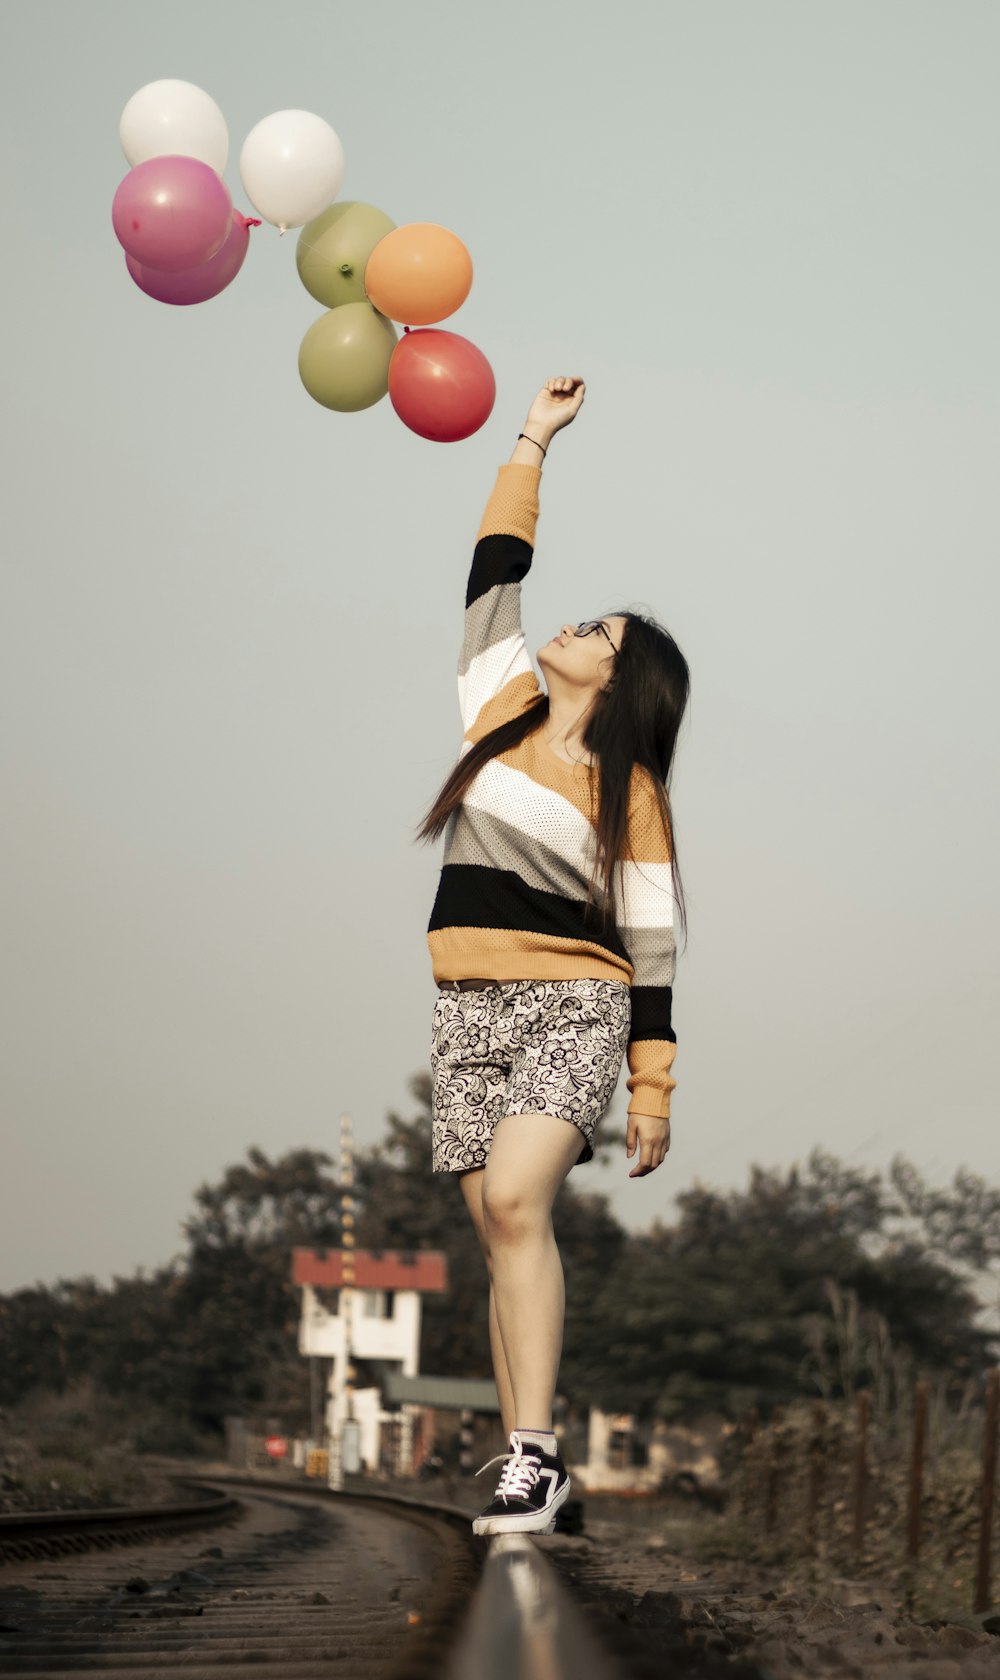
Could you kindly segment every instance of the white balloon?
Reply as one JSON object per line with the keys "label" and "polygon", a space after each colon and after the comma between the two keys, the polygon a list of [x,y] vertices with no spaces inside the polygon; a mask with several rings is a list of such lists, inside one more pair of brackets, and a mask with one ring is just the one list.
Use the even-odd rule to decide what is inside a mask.
{"label": "white balloon", "polygon": [[201,88],[183,80],[163,79],[145,85],[130,98],[121,116],[119,130],[122,147],[129,164],[134,166],[156,156],[179,155],[195,157],[221,174],[228,160],[229,140],[226,122],[216,102]]}
{"label": "white balloon", "polygon": [[334,201],[342,183],[345,169],[344,151],[339,138],[327,121],[312,113],[299,110],[287,110],[268,115],[251,130],[242,147],[239,167],[245,192],[259,214],[283,232],[310,221]]}

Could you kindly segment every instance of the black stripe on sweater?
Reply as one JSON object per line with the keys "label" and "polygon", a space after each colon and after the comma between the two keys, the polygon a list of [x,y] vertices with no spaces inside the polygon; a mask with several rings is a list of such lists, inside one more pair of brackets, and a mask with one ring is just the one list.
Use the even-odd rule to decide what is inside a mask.
{"label": "black stripe on sweater", "polygon": [[534,549],[523,539],[506,533],[482,537],[475,547],[467,589],[466,608],[497,585],[521,581],[530,568]]}
{"label": "black stripe on sweater", "polygon": [[627,949],[616,932],[603,933],[595,909],[585,910],[584,903],[530,887],[514,872],[475,865],[448,864],[443,867],[429,925],[428,932],[460,927],[477,927],[546,935],[590,941],[630,964]]}
{"label": "black stripe on sweater", "polygon": [[650,987],[633,985],[631,989],[631,1008],[632,1012],[629,1043],[639,1040],[663,1040],[676,1043],[676,1035],[671,1025],[672,991],[670,987]]}

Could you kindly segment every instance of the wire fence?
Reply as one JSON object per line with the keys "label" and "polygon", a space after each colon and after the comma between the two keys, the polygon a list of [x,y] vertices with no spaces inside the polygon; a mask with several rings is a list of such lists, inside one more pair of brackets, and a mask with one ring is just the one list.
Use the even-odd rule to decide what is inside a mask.
{"label": "wire fence", "polygon": [[915,1380],[906,1405],[880,1406],[867,1387],[845,1401],[813,1400],[774,1408],[765,1426],[752,1411],[742,1422],[730,1510],[747,1532],[757,1536],[760,1555],[786,1559],[801,1558],[819,1567],[886,1579],[910,1605],[947,1602],[968,1604],[979,1615],[1000,1598],[993,1579],[993,1559],[998,1556],[996,1488],[1000,1371],[991,1369],[984,1383],[970,1378],[957,1393],[955,1382]]}

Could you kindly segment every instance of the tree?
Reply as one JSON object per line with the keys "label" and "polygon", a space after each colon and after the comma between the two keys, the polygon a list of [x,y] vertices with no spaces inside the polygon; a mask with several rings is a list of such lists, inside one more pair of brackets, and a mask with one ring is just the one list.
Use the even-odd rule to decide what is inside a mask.
{"label": "tree", "polygon": [[957,1168],[950,1189],[931,1191],[914,1165],[899,1154],[890,1163],[890,1182],[898,1198],[897,1216],[902,1226],[910,1226],[909,1241],[915,1236],[927,1251],[945,1260],[968,1280],[980,1282],[994,1322],[1000,1318],[1000,1187],[990,1186],[984,1179],[965,1168]]}
{"label": "tree", "polygon": [[[566,1279],[566,1317],[560,1388],[570,1401],[677,1419],[715,1408],[731,1414],[809,1393],[843,1395],[885,1369],[884,1349],[926,1371],[976,1377],[991,1357],[997,1337],[977,1325],[978,1304],[969,1284],[1000,1265],[1000,1193],[961,1169],[948,1192],[930,1192],[910,1164],[897,1157],[888,1183],[815,1150],[803,1169],[770,1170],[754,1165],[746,1188],[723,1193],[697,1183],[679,1196],[676,1222],[626,1234],[601,1195],[585,1191],[585,1174],[569,1175],[552,1214]],[[300,1297],[290,1278],[293,1247],[340,1247],[340,1188],[327,1155],[299,1148],[274,1161],[253,1147],[216,1185],[200,1185],[185,1230],[188,1251],[180,1262],[103,1287],[87,1277],[0,1296],[0,1403],[14,1403],[33,1388],[58,1391],[87,1374],[202,1430],[220,1430],[227,1412],[275,1413],[289,1429],[310,1427],[308,1367],[296,1348]],[[356,1158],[357,1238],[363,1248],[442,1249],[448,1261],[449,1292],[425,1298],[421,1368],[436,1375],[489,1375],[486,1266],[454,1176],[431,1172],[431,1083],[423,1072],[410,1081],[417,1112],[409,1119],[390,1112],[382,1142]],[[601,1147],[619,1147],[622,1138],[605,1133]]]}
{"label": "tree", "polygon": [[796,1166],[784,1173],[752,1166],[749,1188],[723,1194],[698,1185],[680,1196],[678,1225],[630,1236],[597,1298],[585,1374],[587,1390],[604,1406],[675,1419],[699,1410],[719,1409],[733,1416],[753,1404],[767,1408],[802,1393],[821,1371],[823,1392],[841,1392],[860,1375],[858,1365],[845,1371],[833,1357],[837,1326],[830,1314],[829,1283],[855,1294],[862,1312],[881,1317],[892,1339],[928,1370],[980,1370],[989,1353],[989,1338],[975,1326],[975,1300],[949,1267],[921,1251],[893,1249],[885,1232],[896,1203],[876,1176],[856,1173],[816,1151],[803,1174]]}
{"label": "tree", "polygon": [[43,1285],[18,1290],[0,1299],[0,1404],[14,1404],[33,1389],[62,1393],[74,1374],[74,1365],[86,1347],[87,1295],[99,1291],[95,1279],[82,1279],[77,1285],[61,1282],[52,1289]]}
{"label": "tree", "polygon": [[225,1414],[250,1408],[283,1413],[287,1426],[309,1427],[308,1369],[296,1346],[300,1298],[291,1276],[291,1250],[297,1246],[340,1246],[340,1187],[328,1171],[330,1156],[299,1148],[272,1162],[259,1148],[250,1148],[247,1162],[229,1168],[218,1186],[201,1185],[195,1197],[198,1212],[185,1222],[188,1252],[175,1297],[175,1329],[168,1355],[187,1414],[198,1427],[221,1429]]}
{"label": "tree", "polygon": [[339,1184],[326,1170],[332,1163],[328,1154],[304,1149],[293,1150],[272,1163],[261,1149],[252,1146],[247,1153],[247,1161],[228,1168],[219,1186],[202,1185],[194,1195],[198,1212],[183,1223],[192,1259],[241,1245],[249,1250],[269,1247],[336,1244],[340,1241]]}

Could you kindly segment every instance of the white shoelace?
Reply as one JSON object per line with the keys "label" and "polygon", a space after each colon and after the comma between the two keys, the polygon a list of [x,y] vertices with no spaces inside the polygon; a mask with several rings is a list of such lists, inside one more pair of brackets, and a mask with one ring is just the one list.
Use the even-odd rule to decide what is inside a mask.
{"label": "white shoelace", "polygon": [[495,1497],[500,1498],[526,1498],[539,1480],[540,1468],[538,1460],[530,1455],[525,1455],[519,1445],[517,1449],[491,1459],[476,1474],[480,1474],[498,1462],[504,1462]]}

